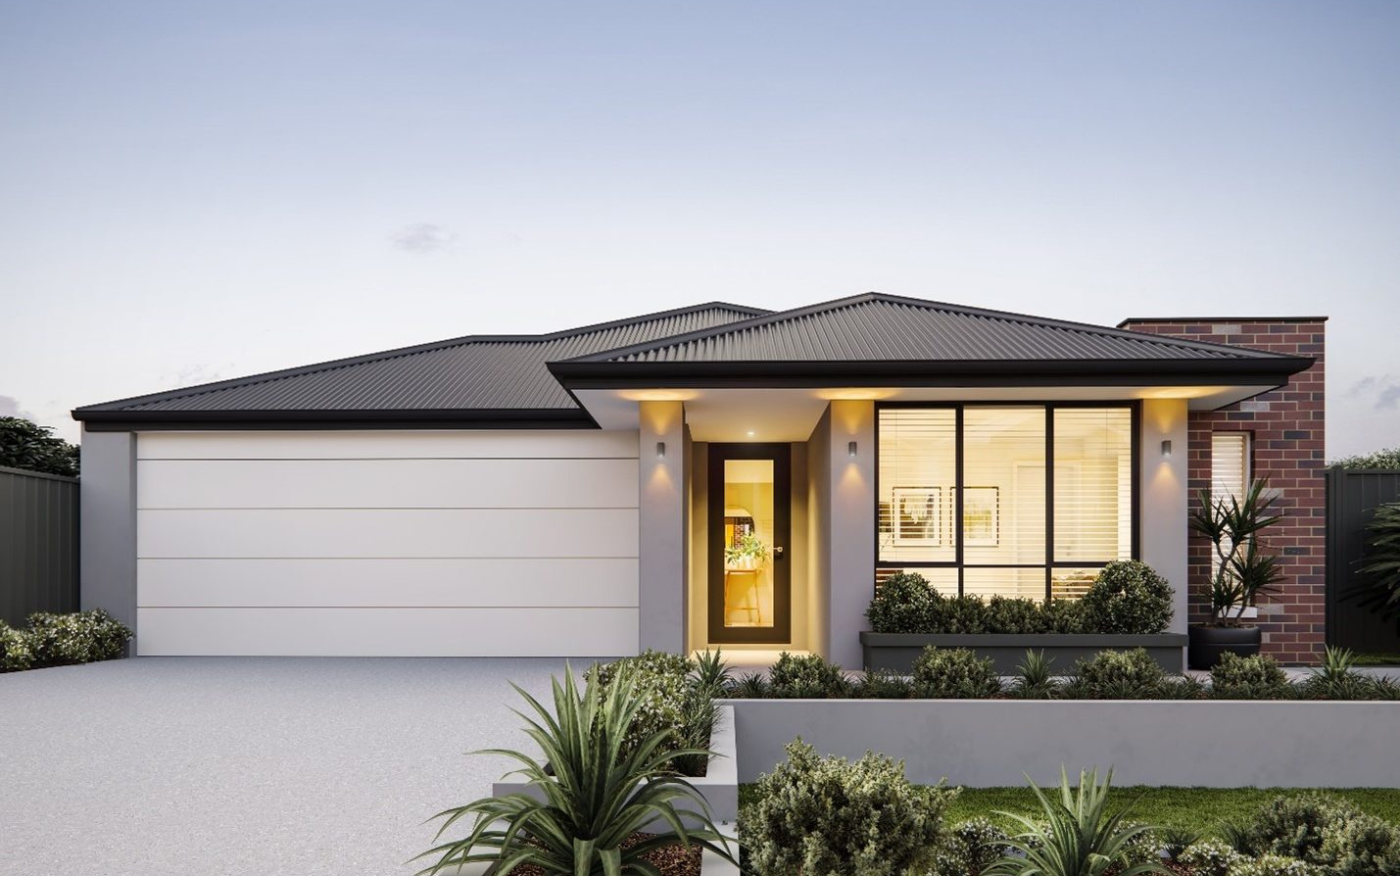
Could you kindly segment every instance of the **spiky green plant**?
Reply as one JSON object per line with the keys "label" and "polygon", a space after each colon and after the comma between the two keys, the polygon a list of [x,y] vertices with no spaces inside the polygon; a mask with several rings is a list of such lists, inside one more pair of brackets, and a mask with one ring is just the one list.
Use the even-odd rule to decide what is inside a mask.
{"label": "spiky green plant", "polygon": [[1357,700],[1370,699],[1376,688],[1371,678],[1353,670],[1357,659],[1351,650],[1326,646],[1323,663],[1299,684],[1301,695],[1314,699],[1341,700]]}
{"label": "spiky green plant", "polygon": [[[689,750],[666,750],[670,732],[653,733],[633,748],[627,738],[637,707],[629,673],[623,673],[603,690],[597,678],[590,679],[581,691],[567,666],[563,682],[552,679],[553,712],[516,685],[535,717],[517,711],[526,722],[526,732],[542,750],[544,763],[514,750],[491,750],[479,753],[503,756],[522,764],[509,775],[522,775],[543,800],[523,792],[483,799],[438,813],[433,819],[444,819],[437,838],[463,819],[475,818],[467,837],[431,848],[414,859],[439,858],[418,873],[427,876],[472,863],[495,863],[502,874],[522,865],[533,865],[551,876],[660,876],[656,868],[642,858],[646,853],[668,845],[700,846],[735,862],[730,846],[714,824],[705,801],[689,782],[675,775],[671,760]],[[625,848],[623,842],[658,821],[670,827],[672,834],[651,836]]]}
{"label": "spiky green plant", "polygon": [[719,648],[713,651],[707,649],[694,655],[692,659],[692,677],[696,687],[712,696],[724,696],[733,683],[732,673]]}
{"label": "spiky green plant", "polygon": [[982,872],[988,876],[1100,876],[1111,869],[1118,876],[1170,872],[1158,863],[1132,863],[1132,840],[1155,828],[1151,825],[1125,823],[1126,808],[1110,814],[1107,809],[1113,772],[1110,768],[1100,786],[1096,769],[1080,773],[1078,789],[1072,788],[1063,765],[1058,799],[1041,790],[1027,775],[1027,780],[1042,809],[1042,820],[1036,820],[1008,812],[996,813],[1020,824],[1025,830],[1004,844],[1018,854],[1004,856]]}
{"label": "spiky green plant", "polygon": [[1012,695],[1025,699],[1050,699],[1056,694],[1056,684],[1054,680],[1052,666],[1054,659],[1046,657],[1043,650],[1038,651],[1027,649],[1024,659],[1017,667],[1010,691]]}
{"label": "spiky green plant", "polygon": [[1394,621],[1400,631],[1400,502],[1379,506],[1367,528],[1369,536],[1361,568],[1362,584],[1346,593],[1345,598],[1356,600],[1359,605],[1377,614],[1387,621]]}
{"label": "spiky green plant", "polygon": [[1258,595],[1275,591],[1282,574],[1276,557],[1262,551],[1261,537],[1264,531],[1282,520],[1282,516],[1272,513],[1278,495],[1269,492],[1264,480],[1254,480],[1243,496],[1214,497],[1209,487],[1198,492],[1197,507],[1188,519],[1189,529],[1210,540],[1215,556],[1215,571],[1211,580],[1212,609],[1220,614],[1220,624],[1238,625],[1244,609],[1254,605]]}

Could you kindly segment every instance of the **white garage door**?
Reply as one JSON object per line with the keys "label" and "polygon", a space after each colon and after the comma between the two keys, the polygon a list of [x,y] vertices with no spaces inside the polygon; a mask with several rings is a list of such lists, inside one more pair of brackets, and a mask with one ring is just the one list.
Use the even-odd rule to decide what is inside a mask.
{"label": "white garage door", "polygon": [[138,652],[143,655],[609,656],[635,653],[638,641],[638,434],[594,431],[448,432],[449,431],[144,433],[137,440]]}

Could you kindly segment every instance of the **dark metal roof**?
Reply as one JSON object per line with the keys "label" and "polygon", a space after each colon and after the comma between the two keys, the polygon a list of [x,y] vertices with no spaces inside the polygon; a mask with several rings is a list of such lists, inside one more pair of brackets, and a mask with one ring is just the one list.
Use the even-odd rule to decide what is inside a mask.
{"label": "dark metal roof", "polygon": [[687,333],[771,312],[748,307],[716,302],[544,335],[504,336],[470,336],[83,407],[73,412],[76,419],[88,421],[220,421],[264,413],[276,420],[330,421],[352,413],[359,420],[518,420],[525,411],[534,419],[591,422],[544,366],[549,362]]}
{"label": "dark metal roof", "polygon": [[1203,360],[1231,361],[1286,358],[1277,354],[1238,347],[1174,339],[1158,335],[872,293],[805,308],[766,315],[731,324],[578,357],[574,362],[641,363],[773,362],[964,361]]}

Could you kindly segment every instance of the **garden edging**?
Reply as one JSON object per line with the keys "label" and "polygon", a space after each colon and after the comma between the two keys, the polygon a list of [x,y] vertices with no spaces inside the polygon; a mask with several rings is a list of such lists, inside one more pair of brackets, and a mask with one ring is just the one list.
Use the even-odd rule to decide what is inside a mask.
{"label": "garden edging", "polygon": [[1054,659],[1056,673],[1068,673],[1078,660],[1091,658],[1099,652],[1107,650],[1124,651],[1142,648],[1168,673],[1179,674],[1184,669],[1184,650],[1188,643],[1188,636],[1181,633],[1135,634],[912,634],[862,631],[860,637],[865,669],[883,669],[908,674],[919,654],[930,645],[942,648],[971,648],[981,657],[993,659],[998,674],[1011,675],[1024,659],[1026,650],[1044,651],[1047,657]]}
{"label": "garden edging", "polygon": [[[730,704],[719,705],[720,719],[712,734],[710,748],[713,753],[708,762],[706,776],[687,778],[707,803],[714,821],[721,825],[734,823],[737,819],[739,774],[735,709]],[[541,799],[542,793],[522,779],[511,777],[492,784],[492,795],[498,797],[513,793],[526,793]],[[659,823],[649,828],[655,830],[664,830],[664,825]]]}
{"label": "garden edging", "polygon": [[1400,705],[1395,702],[1119,700],[725,700],[733,709],[738,745],[738,780],[751,783],[785,758],[783,747],[799,735],[823,754],[857,758],[872,750],[903,761],[910,780],[930,785],[945,777],[953,784],[975,787],[1021,786],[1027,773],[1038,783],[1057,783],[1061,768],[1116,767],[1115,783],[1131,785],[1226,787],[1400,787],[1400,760],[1392,756]]}

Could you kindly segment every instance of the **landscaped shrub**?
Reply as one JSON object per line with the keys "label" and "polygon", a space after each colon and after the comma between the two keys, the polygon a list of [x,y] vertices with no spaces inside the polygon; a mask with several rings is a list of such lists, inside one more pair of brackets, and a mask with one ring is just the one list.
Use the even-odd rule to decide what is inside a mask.
{"label": "landscaped shrub", "polygon": [[33,665],[33,655],[31,647],[31,637],[28,632],[14,629],[0,620],[0,672],[10,672],[28,669]]}
{"label": "landscaped shrub", "polygon": [[783,652],[777,662],[771,668],[768,688],[771,696],[779,698],[838,698],[848,694],[850,685],[843,670],[816,654],[796,655]]}
{"label": "landscaped shrub", "polygon": [[733,683],[732,673],[720,650],[708,650],[694,655],[692,663],[692,676],[694,685],[716,697],[724,696]]}
{"label": "landscaped shrub", "polygon": [[958,824],[949,832],[937,853],[934,871],[939,876],[979,876],[988,867],[1005,854],[1008,835],[988,819],[979,817]]}
{"label": "landscaped shrub", "polygon": [[1128,699],[1151,698],[1160,694],[1166,679],[1165,671],[1153,660],[1145,649],[1139,648],[1127,651],[1101,651],[1091,659],[1078,661],[1074,678],[1065,688],[1065,693],[1070,696],[1087,699]]}
{"label": "landscaped shrub", "polygon": [[931,588],[921,575],[903,572],[889,577],[879,586],[865,613],[874,633],[963,634],[1068,634],[1091,633],[1138,634],[1161,633],[1172,618],[1172,588],[1147,565],[1135,561],[1114,563],[1105,568],[1082,600],[1057,600],[1047,603],[1035,600],[994,596],[988,602],[975,595],[944,597]]}
{"label": "landscaped shrub", "polygon": [[1295,858],[1314,864],[1326,863],[1321,855],[1325,830],[1357,817],[1362,813],[1349,801],[1318,793],[1306,793],[1275,798],[1263,806],[1244,827],[1244,841],[1247,851],[1255,855],[1274,854]]}
{"label": "landscaped shrub", "polygon": [[1228,876],[1230,869],[1246,857],[1227,843],[1214,840],[1201,840],[1190,845],[1174,858],[1175,862],[1189,868],[1195,876]]}
{"label": "landscaped shrub", "polygon": [[1373,679],[1355,671],[1355,657],[1351,650],[1327,647],[1322,665],[1316,669],[1297,686],[1299,696],[1310,699],[1345,700],[1361,700],[1374,698],[1378,690]]}
{"label": "landscaped shrub", "polygon": [[1322,876],[1323,872],[1317,867],[1299,859],[1273,854],[1266,854],[1253,858],[1243,858],[1232,863],[1227,872],[1227,876]]}
{"label": "landscaped shrub", "polygon": [[[597,682],[604,697],[615,682],[624,676],[629,677],[633,696],[638,700],[638,707],[632,715],[632,724],[628,731],[625,744],[628,752],[646,739],[657,734],[669,734],[667,748],[674,751],[685,747],[695,720],[691,698],[694,689],[690,679],[691,662],[681,655],[648,650],[639,655],[604,664],[595,664],[584,674],[587,680]],[[700,747],[708,747],[708,740]]]}
{"label": "landscaped shrub", "polygon": [[[661,735],[630,745],[637,712],[643,704],[632,683],[641,675],[623,668],[612,676],[605,692],[597,670],[585,689],[580,691],[571,672],[552,682],[553,710],[521,691],[531,709],[526,733],[544,754],[541,760],[523,752],[506,752],[543,802],[519,794],[485,797],[438,814],[445,821],[438,835],[459,823],[468,830],[467,837],[435,846],[418,857],[437,860],[418,874],[458,873],[463,864],[496,863],[500,873],[516,872],[517,865],[542,873],[639,873],[654,853],[679,844],[698,844],[736,865],[733,844],[719,833],[700,794],[687,781],[673,774]],[[654,823],[667,823],[675,832],[636,840],[636,834]]]}
{"label": "landscaped shrub", "polygon": [[983,625],[985,632],[993,634],[1035,634],[1047,632],[1046,616],[1044,603],[1027,599],[993,596],[986,605]]}
{"label": "landscaped shrub", "polygon": [[856,698],[871,699],[906,699],[912,696],[912,685],[909,679],[891,669],[867,670],[864,676],[855,683],[852,693]]}
{"label": "landscaped shrub", "polygon": [[936,600],[929,606],[929,626],[924,632],[936,634],[981,634],[987,632],[987,606],[979,596],[963,596]]}
{"label": "landscaped shrub", "polygon": [[1287,675],[1275,659],[1267,655],[1258,654],[1245,657],[1226,651],[1211,672],[1212,697],[1223,699],[1273,699],[1287,697],[1290,693]]}
{"label": "landscaped shrub", "polygon": [[1322,844],[1318,852],[1318,859],[1324,862],[1328,876],[1400,876],[1400,828],[1372,815],[1361,814],[1324,827]]}
{"label": "landscaped shrub", "polygon": [[1116,634],[1153,634],[1165,631],[1173,615],[1172,604],[1173,590],[1169,582],[1144,563],[1137,561],[1112,562],[1104,568],[1083,598],[1087,627],[1094,632]]}
{"label": "landscaped shrub", "polygon": [[933,591],[924,577],[916,573],[899,573],[883,580],[865,612],[872,631],[880,633],[920,633],[925,631],[930,622],[931,606],[941,597]]}
{"label": "landscaped shrub", "polygon": [[28,617],[28,646],[32,656],[32,665],[36,667],[78,664],[113,659],[121,657],[126,644],[132,637],[132,632],[103,609],[66,614],[36,613]]}
{"label": "landscaped shrub", "polygon": [[913,785],[906,779],[902,763],[872,752],[856,761],[820,757],[814,748],[798,739],[786,746],[787,760],[756,783],[756,802],[744,809],[739,820],[740,840],[745,848],[745,867],[758,876],[790,876],[801,873],[828,876],[895,876],[924,870],[933,863],[943,836],[942,815],[955,792],[941,786],[930,788]]}
{"label": "landscaped shrub", "polygon": [[738,679],[728,692],[728,696],[741,699],[758,699],[765,698],[769,692],[768,683],[761,673],[751,672],[745,674]]}
{"label": "landscaped shrub", "polygon": [[1045,608],[1045,627],[1047,632],[1058,634],[1081,634],[1089,632],[1087,614],[1081,600],[1056,599],[1051,601]]}
{"label": "landscaped shrub", "polygon": [[913,684],[915,695],[921,698],[985,698],[994,696],[1001,692],[1001,683],[991,658],[978,658],[973,650],[960,648],[942,649],[931,646],[924,649],[913,665]]}

